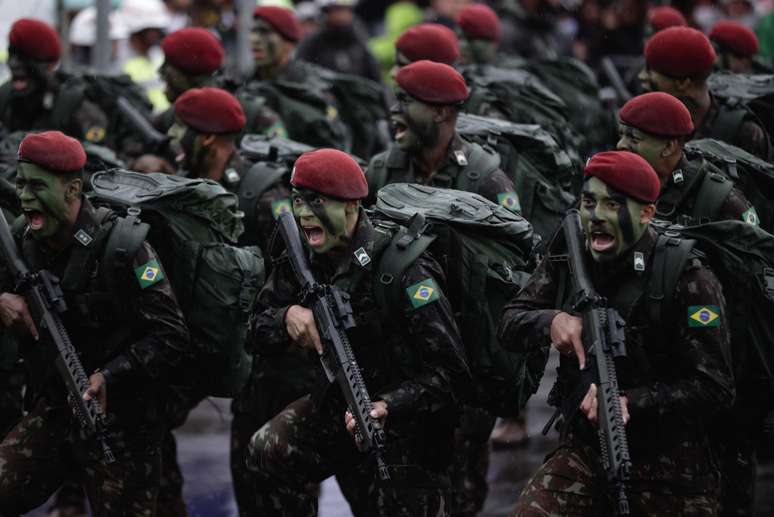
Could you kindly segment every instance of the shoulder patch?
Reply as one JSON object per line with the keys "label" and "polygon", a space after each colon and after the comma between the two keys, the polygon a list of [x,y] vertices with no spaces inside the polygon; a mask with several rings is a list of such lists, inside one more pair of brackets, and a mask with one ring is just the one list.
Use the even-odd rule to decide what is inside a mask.
{"label": "shoulder patch", "polygon": [[271,209],[275,220],[277,220],[282,214],[293,211],[292,210],[291,202],[289,198],[284,198],[280,199],[274,200],[271,203]]}
{"label": "shoulder patch", "polygon": [[498,204],[509,210],[513,212],[521,212],[521,207],[519,198],[516,192],[504,192],[497,195]]}
{"label": "shoulder patch", "polygon": [[703,328],[720,327],[720,310],[718,306],[710,305],[703,306],[688,306],[688,323],[690,328]]}
{"label": "shoulder patch", "polygon": [[106,132],[106,128],[99,126],[93,126],[88,129],[85,134],[85,139],[90,142],[95,143],[103,142],[101,141],[105,138]]}
{"label": "shoulder patch", "polygon": [[743,213],[742,218],[743,221],[754,226],[760,226],[760,220],[755,207],[751,207]]}
{"label": "shoulder patch", "polygon": [[416,309],[433,302],[439,299],[438,290],[437,286],[432,278],[428,278],[414,284],[406,289],[410,301],[413,308]]}
{"label": "shoulder patch", "polygon": [[135,274],[141,289],[144,289],[157,283],[164,279],[164,274],[157,260],[154,258],[149,261],[145,264],[135,269]]}

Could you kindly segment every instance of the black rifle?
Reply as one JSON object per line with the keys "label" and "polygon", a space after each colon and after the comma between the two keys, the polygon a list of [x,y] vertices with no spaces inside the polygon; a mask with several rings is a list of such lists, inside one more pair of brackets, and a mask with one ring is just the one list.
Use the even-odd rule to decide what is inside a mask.
{"label": "black rifle", "polygon": [[152,153],[164,156],[167,154],[170,141],[169,137],[158,131],[134,105],[124,97],[120,96],[115,99],[115,105],[118,111],[135,132],[140,136],[144,143]]}
{"label": "black rifle", "polygon": [[57,351],[55,364],[68,392],[67,398],[73,413],[89,436],[96,436],[102,448],[105,463],[110,464],[116,460],[106,440],[107,428],[102,408],[95,398],[87,401],[83,399],[83,395],[91,385],[80,361],[78,354],[71,342],[60,316],[67,308],[58,278],[45,269],[32,273],[18,254],[17,248],[4,215],[0,212],[0,250],[7,266],[15,281],[15,290],[22,293],[26,301],[33,321],[43,337],[53,342]]}
{"label": "black rifle", "polygon": [[[586,241],[579,212],[574,209],[568,211],[563,223],[563,233],[567,244],[569,269],[575,301],[573,310],[581,314],[583,326],[583,341],[586,346],[587,361],[584,370],[595,369],[583,378],[590,378],[577,393],[585,394],[591,381],[597,385],[598,413],[598,434],[601,453],[608,480],[614,488],[618,515],[629,515],[629,504],[625,489],[630,475],[631,463],[620,402],[620,395],[614,358],[626,356],[624,327],[625,323],[617,311],[607,306],[607,300],[594,291],[585,261]],[[579,402],[577,398],[571,402],[577,409]]]}
{"label": "black rifle", "polygon": [[291,213],[283,213],[278,220],[278,228],[285,242],[288,256],[302,289],[302,304],[311,307],[323,346],[323,354],[319,357],[329,382],[337,382],[356,423],[356,435],[362,450],[370,452],[375,459],[380,480],[390,480],[388,468],[383,458],[385,446],[385,434],[379,422],[369,415],[373,408],[372,402],[350,344],[346,331],[355,327],[354,319],[348,293],[335,286],[318,284],[309,268],[296,222]]}

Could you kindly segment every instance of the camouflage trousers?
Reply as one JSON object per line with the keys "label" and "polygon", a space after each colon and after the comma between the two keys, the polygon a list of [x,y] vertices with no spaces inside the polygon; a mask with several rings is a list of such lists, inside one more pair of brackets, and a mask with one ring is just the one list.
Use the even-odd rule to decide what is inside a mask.
{"label": "camouflage trousers", "polygon": [[[262,517],[303,517],[316,515],[316,509],[304,495],[308,493],[310,486],[340,472],[370,472],[349,495],[355,498],[352,505],[357,516],[381,517],[446,517],[450,515],[448,504],[448,485],[443,477],[412,463],[405,450],[397,449],[395,457],[388,455],[387,461],[390,466],[391,481],[385,484],[376,481],[375,469],[362,467],[367,457],[359,452],[344,426],[344,412],[326,404],[318,406],[307,396],[292,403],[257,431],[251,439],[248,464],[260,481],[256,486],[258,492],[255,496],[260,506]],[[387,443],[395,443],[388,431]],[[401,456],[402,464],[394,460]]]}
{"label": "camouflage trousers", "polygon": [[475,517],[482,509],[488,492],[487,475],[490,453],[489,438],[495,425],[496,417],[484,409],[467,406],[463,410],[459,425],[454,433],[454,447],[450,475],[452,487],[452,509],[451,514],[455,517]]}
{"label": "camouflage trousers", "polygon": [[24,374],[23,370],[20,366],[11,370],[0,369],[0,441],[5,436],[22,417],[23,413],[22,411],[23,403],[22,388],[24,384]]}
{"label": "camouflage trousers", "polygon": [[[564,516],[600,516],[613,515],[614,502],[606,485],[605,476],[598,457],[591,448],[575,443],[562,445],[550,455],[522,491],[511,516],[527,517]],[[653,483],[643,487],[631,482],[626,489],[632,516],[664,516],[668,515],[691,516],[717,516],[718,500],[715,492],[692,494],[676,494]]]}
{"label": "camouflage trousers", "polygon": [[[113,424],[107,438],[116,458],[115,463],[104,465],[101,448],[95,440],[85,439],[73,425],[69,407],[50,407],[43,398],[12,430],[0,444],[0,517],[17,516],[40,506],[62,485],[63,481],[75,475],[85,487],[95,517],[152,517],[155,513],[160,467],[160,431],[138,427],[129,432],[119,429]],[[78,466],[73,473],[73,465]]]}

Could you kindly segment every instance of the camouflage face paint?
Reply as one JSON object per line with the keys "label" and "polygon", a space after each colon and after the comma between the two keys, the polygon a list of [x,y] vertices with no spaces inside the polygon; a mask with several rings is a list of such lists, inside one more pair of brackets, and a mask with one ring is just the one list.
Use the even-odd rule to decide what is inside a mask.
{"label": "camouflage face paint", "polygon": [[493,42],[481,39],[475,39],[471,40],[466,37],[459,31],[458,36],[460,52],[462,62],[466,64],[483,63],[493,63],[495,60],[497,47]]}
{"label": "camouflage face paint", "polygon": [[598,178],[592,177],[584,183],[581,199],[581,216],[584,229],[587,234],[587,246],[594,260],[598,262],[609,262],[624,254],[640,239],[648,225],[640,222],[640,212],[645,205],[610,188]]}
{"label": "camouflage face paint", "polygon": [[165,62],[159,70],[159,74],[165,83],[165,96],[172,104],[181,95],[189,89],[195,88],[203,86],[203,82],[201,76],[191,77],[175,67]]}
{"label": "camouflage face paint", "polygon": [[69,205],[66,195],[67,184],[58,176],[35,164],[19,161],[16,182],[16,190],[24,215],[33,237],[38,240],[54,237],[66,224],[69,210]]}
{"label": "camouflage face paint", "polygon": [[[292,199],[294,216],[306,239],[307,243],[315,253],[322,254],[329,252],[333,249],[346,247],[350,241],[347,231],[347,219],[346,202],[337,200],[323,195],[308,191],[305,199],[299,190],[293,188]],[[319,211],[325,214],[329,224],[323,224],[314,211]],[[307,205],[307,198],[313,206]]]}
{"label": "camouflage face paint", "polygon": [[655,168],[668,141],[640,130],[632,126],[621,123],[619,125],[619,139],[617,146],[617,150],[625,150],[637,154],[646,160],[649,164]]}
{"label": "camouflage face paint", "polygon": [[275,65],[280,61],[280,52],[283,42],[281,35],[271,27],[268,23],[261,19],[257,18],[250,33],[250,42],[255,66],[259,68]]}
{"label": "camouflage face paint", "polygon": [[397,89],[396,94],[397,103],[391,110],[391,120],[394,130],[395,142],[401,150],[408,152],[416,152],[424,148],[433,148],[438,141],[439,133],[438,124],[434,121],[435,112],[430,104],[424,103],[410,96],[401,89]]}

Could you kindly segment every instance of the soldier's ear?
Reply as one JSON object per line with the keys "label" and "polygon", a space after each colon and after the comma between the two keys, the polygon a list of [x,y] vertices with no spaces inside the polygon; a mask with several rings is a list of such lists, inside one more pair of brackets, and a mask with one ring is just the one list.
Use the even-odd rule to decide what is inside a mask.
{"label": "soldier's ear", "polygon": [[76,178],[67,182],[65,189],[65,200],[69,203],[73,202],[81,197],[83,184],[81,178]]}
{"label": "soldier's ear", "polygon": [[678,153],[682,154],[682,146],[679,139],[675,138],[667,140],[664,148],[661,153],[661,158],[667,158],[672,156]]}
{"label": "soldier's ear", "polygon": [[676,90],[678,94],[686,94],[692,90],[695,85],[694,81],[690,78],[683,78],[679,79],[673,79],[675,86]]}
{"label": "soldier's ear", "polygon": [[218,135],[214,134],[203,134],[202,137],[201,142],[204,147],[211,147],[216,140]]}
{"label": "soldier's ear", "polygon": [[651,203],[643,205],[640,214],[640,224],[648,224],[652,221],[655,216],[656,210],[656,204]]}

